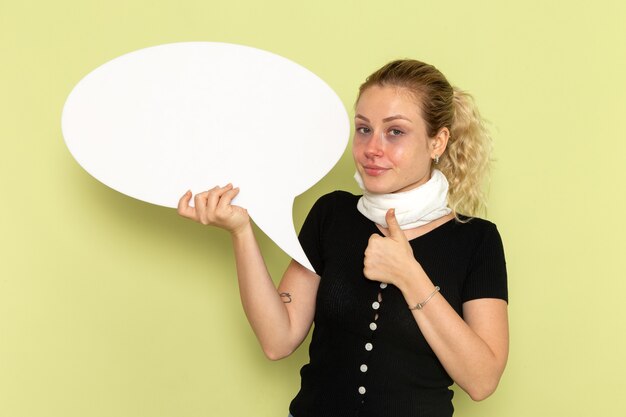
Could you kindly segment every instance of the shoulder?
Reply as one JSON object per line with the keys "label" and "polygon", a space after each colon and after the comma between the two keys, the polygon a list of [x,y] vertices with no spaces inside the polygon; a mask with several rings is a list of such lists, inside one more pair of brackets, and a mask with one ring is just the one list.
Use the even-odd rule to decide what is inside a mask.
{"label": "shoulder", "polygon": [[452,220],[454,227],[458,231],[472,236],[479,239],[488,235],[494,234],[499,235],[496,224],[488,220],[476,217],[470,217],[463,215],[459,215],[457,219]]}
{"label": "shoulder", "polygon": [[441,229],[441,233],[434,234],[440,244],[451,249],[458,256],[464,255],[472,257],[477,253],[485,250],[489,252],[493,251],[502,252],[502,241],[497,227],[493,222],[477,217],[471,217],[459,215],[458,219],[454,219],[444,225]]}
{"label": "shoulder", "polygon": [[465,230],[461,233],[465,236],[467,254],[469,255],[468,274],[464,282],[462,296],[463,302],[479,298],[496,298],[508,301],[507,276],[505,255],[502,240],[495,224],[487,220],[476,218],[464,218],[469,221],[465,221],[462,217],[460,221],[456,221],[458,228]]}
{"label": "shoulder", "polygon": [[460,221],[455,219],[455,226],[459,231],[459,235],[463,236],[463,240],[467,250],[472,254],[474,261],[479,261],[483,258],[488,257],[495,259],[504,259],[504,249],[502,240],[499,232],[495,224],[487,220],[479,218],[475,218],[461,217]]}
{"label": "shoulder", "polygon": [[361,196],[359,195],[355,195],[349,192],[341,190],[336,190],[322,196],[317,200],[316,204],[323,205],[339,205],[339,206],[356,204],[356,203]]}
{"label": "shoulder", "polygon": [[358,200],[361,197],[345,191],[337,190],[322,196],[316,201],[311,210],[312,213],[326,214],[343,212],[347,210],[355,210]]}
{"label": "shoulder", "polygon": [[309,223],[316,224],[320,227],[320,231],[330,231],[346,228],[351,228],[356,227],[355,223],[359,223],[361,219],[362,215],[358,212],[357,205],[360,196],[344,191],[334,191],[320,197],[314,204],[307,217],[305,224]]}
{"label": "shoulder", "polygon": [[318,274],[322,276],[324,272],[327,259],[330,253],[342,253],[342,239],[350,238],[358,213],[356,207],[359,197],[344,191],[335,191],[320,197],[312,207],[304,222],[299,235],[300,242],[309,260]]}
{"label": "shoulder", "polygon": [[497,226],[492,222],[482,218],[476,217],[472,217],[461,214],[458,215],[458,220],[455,220],[457,224],[467,225],[477,229],[485,229],[494,228]]}

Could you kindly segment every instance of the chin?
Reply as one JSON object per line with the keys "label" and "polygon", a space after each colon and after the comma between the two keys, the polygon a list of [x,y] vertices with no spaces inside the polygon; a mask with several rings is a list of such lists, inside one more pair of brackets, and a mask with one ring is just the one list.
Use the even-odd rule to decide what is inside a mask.
{"label": "chin", "polygon": [[393,193],[394,191],[392,187],[386,186],[382,184],[372,184],[371,182],[365,181],[364,180],[364,185],[367,191],[371,193],[378,194],[384,194]]}
{"label": "chin", "polygon": [[370,182],[364,181],[364,185],[368,192],[376,194],[388,194],[399,193],[409,191],[417,187],[422,184],[415,185],[389,184],[373,184]]}

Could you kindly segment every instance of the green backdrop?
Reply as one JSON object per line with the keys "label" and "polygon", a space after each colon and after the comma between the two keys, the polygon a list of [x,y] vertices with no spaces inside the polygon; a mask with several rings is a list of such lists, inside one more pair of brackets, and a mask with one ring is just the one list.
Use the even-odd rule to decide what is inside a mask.
{"label": "green backdrop", "polygon": [[[626,339],[622,305],[626,289],[622,264],[625,229],[620,210],[625,204],[624,177],[625,136],[621,126],[626,100],[626,3],[616,0],[553,2],[539,1],[296,1],[124,0],[95,1],[79,0],[34,1],[0,0],[0,191],[0,415],[10,417],[78,417],[283,416],[299,385],[298,369],[308,359],[305,347],[279,363],[265,360],[240,308],[228,235],[179,218],[173,210],[148,205],[108,189],[82,170],[67,151],[60,130],[61,109],[68,94],[79,79],[97,66],[124,53],[162,43],[193,40],[233,42],[265,49],[289,58],[314,71],[335,89],[348,108],[352,108],[357,86],[368,73],[392,58],[414,57],[437,65],[453,83],[473,92],[485,117],[491,121],[495,140],[495,163],[491,180],[488,218],[497,223],[504,239],[510,277],[511,355],[498,391],[484,402],[474,403],[458,388],[454,401],[458,416],[613,416],[625,414],[621,378],[626,371]],[[348,153],[328,176],[297,200],[294,214],[298,228],[315,198],[334,189],[356,190],[351,159]],[[258,234],[271,272],[277,281],[289,259],[266,238]]]}

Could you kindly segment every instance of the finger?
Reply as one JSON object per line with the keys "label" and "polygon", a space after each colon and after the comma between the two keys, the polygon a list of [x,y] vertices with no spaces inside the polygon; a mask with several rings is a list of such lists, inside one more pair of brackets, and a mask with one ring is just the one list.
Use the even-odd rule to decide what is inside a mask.
{"label": "finger", "polygon": [[233,183],[229,183],[223,187],[216,187],[217,189],[216,195],[221,196],[225,193],[229,191],[234,188],[232,184]]}
{"label": "finger", "polygon": [[193,216],[193,208],[189,206],[189,202],[190,202],[192,195],[192,193],[189,189],[179,200],[177,207],[177,211],[179,215],[186,217],[190,217]]}
{"label": "finger", "polygon": [[378,239],[381,239],[384,238],[380,235],[376,233],[374,233],[369,237],[368,242],[368,244]]}
{"label": "finger", "polygon": [[201,193],[197,193],[194,197],[194,205],[196,210],[197,210],[202,207],[205,207],[210,191],[206,191]]}
{"label": "finger", "polygon": [[218,209],[222,209],[231,204],[232,200],[237,196],[240,190],[237,186],[237,188],[232,188],[232,185],[231,188],[224,193],[219,200],[217,207]]}
{"label": "finger", "polygon": [[193,200],[194,207],[196,220],[203,224],[208,224],[207,213],[208,209],[207,204],[211,190],[196,194]]}
{"label": "finger", "polygon": [[374,269],[373,270],[373,266],[368,263],[364,263],[363,272],[363,274],[367,279],[372,280],[376,280],[375,277],[376,273]]}
{"label": "finger", "polygon": [[387,211],[386,216],[386,220],[390,234],[391,238],[400,238],[405,239],[404,233],[402,231],[395,215],[395,209],[392,208]]}
{"label": "finger", "polygon": [[208,192],[207,205],[208,206],[215,208],[218,204],[220,200],[224,193],[228,192],[232,188],[232,184],[228,184],[224,187],[217,186]]}

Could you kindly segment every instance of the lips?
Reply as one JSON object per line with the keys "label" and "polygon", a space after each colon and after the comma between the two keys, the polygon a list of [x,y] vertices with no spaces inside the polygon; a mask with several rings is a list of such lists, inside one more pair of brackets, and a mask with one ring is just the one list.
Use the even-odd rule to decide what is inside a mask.
{"label": "lips", "polygon": [[378,176],[383,174],[389,169],[387,168],[376,166],[364,166],[363,168],[365,173],[370,176]]}

